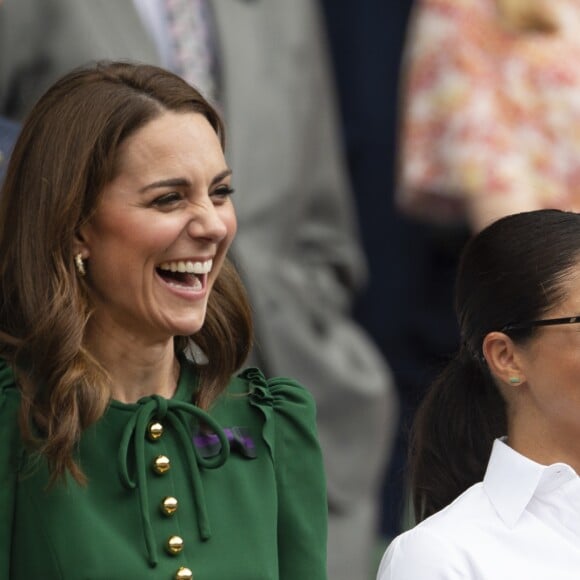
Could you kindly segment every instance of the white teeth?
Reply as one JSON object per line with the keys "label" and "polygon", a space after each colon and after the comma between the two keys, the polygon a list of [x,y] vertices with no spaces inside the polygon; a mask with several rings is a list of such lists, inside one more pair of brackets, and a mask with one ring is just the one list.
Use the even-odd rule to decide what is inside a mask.
{"label": "white teeth", "polygon": [[204,262],[188,262],[188,272],[198,274],[205,274],[210,272],[212,267],[213,261],[209,260]]}
{"label": "white teeth", "polygon": [[213,265],[213,261],[212,259],[203,262],[185,261],[179,261],[165,262],[159,265],[159,269],[174,272],[190,273],[199,274],[208,274],[211,270]]}
{"label": "white teeth", "polygon": [[170,286],[174,286],[172,287],[183,289],[184,287],[190,289],[194,291],[201,291],[203,287],[201,282],[199,278],[195,278],[191,287],[180,284],[175,282],[169,281],[166,283]]}

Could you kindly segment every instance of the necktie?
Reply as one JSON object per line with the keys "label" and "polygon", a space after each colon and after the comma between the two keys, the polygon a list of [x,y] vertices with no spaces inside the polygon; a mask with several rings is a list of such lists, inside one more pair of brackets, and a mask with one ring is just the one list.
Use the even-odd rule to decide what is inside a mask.
{"label": "necktie", "polygon": [[165,6],[169,31],[174,53],[175,72],[199,90],[209,100],[215,104],[217,97],[217,64],[213,23],[209,0],[165,0]]}

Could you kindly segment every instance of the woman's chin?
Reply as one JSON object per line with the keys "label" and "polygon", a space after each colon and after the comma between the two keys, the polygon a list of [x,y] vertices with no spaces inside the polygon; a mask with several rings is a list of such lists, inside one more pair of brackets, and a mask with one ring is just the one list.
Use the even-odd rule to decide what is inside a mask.
{"label": "woman's chin", "polygon": [[169,326],[170,332],[172,337],[181,336],[189,336],[194,335],[200,331],[203,326],[206,317],[201,317],[194,320],[184,321],[183,319],[178,322]]}

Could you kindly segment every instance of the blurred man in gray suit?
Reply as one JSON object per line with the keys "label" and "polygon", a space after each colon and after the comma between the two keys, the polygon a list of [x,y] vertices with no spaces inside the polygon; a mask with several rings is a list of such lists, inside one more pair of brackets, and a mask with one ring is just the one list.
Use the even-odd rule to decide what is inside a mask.
{"label": "blurred man in gray suit", "polygon": [[[395,402],[388,368],[374,345],[350,317],[352,297],[365,281],[365,260],[359,242],[355,212],[343,165],[335,119],[335,109],[318,6],[314,0],[205,0],[211,22],[202,36],[210,52],[214,95],[224,115],[228,132],[228,160],[233,169],[239,227],[234,255],[248,287],[254,307],[257,343],[253,357],[268,375],[291,375],[305,384],[317,399],[319,433],[325,456],[329,497],[329,577],[335,580],[358,580],[367,577],[378,509],[377,490],[390,443]],[[163,17],[164,0],[141,2],[130,0],[7,0],[0,21],[0,108],[16,116],[21,115],[49,82],[73,66],[95,58],[128,58],[164,64],[189,78],[169,28]],[[204,90],[203,82],[192,81]]]}

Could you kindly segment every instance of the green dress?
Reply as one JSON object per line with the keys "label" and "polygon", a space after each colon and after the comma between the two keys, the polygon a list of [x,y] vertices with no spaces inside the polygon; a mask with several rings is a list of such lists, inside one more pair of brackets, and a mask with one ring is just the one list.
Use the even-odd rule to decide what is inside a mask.
{"label": "green dress", "polygon": [[[47,490],[48,473],[45,463],[34,459],[22,446],[17,424],[19,394],[10,371],[3,362],[0,366],[0,580],[119,580],[192,578],[198,580],[326,580],[326,496],[321,454],[316,434],[314,401],[306,390],[291,379],[266,379],[254,368],[237,375],[207,416],[190,402],[197,381],[193,364],[184,361],[176,394],[171,400],[156,396],[146,397],[131,405],[112,401],[102,419],[83,434],[77,457],[90,482],[84,488],[71,479]],[[200,419],[213,426],[211,431],[197,429]]]}

